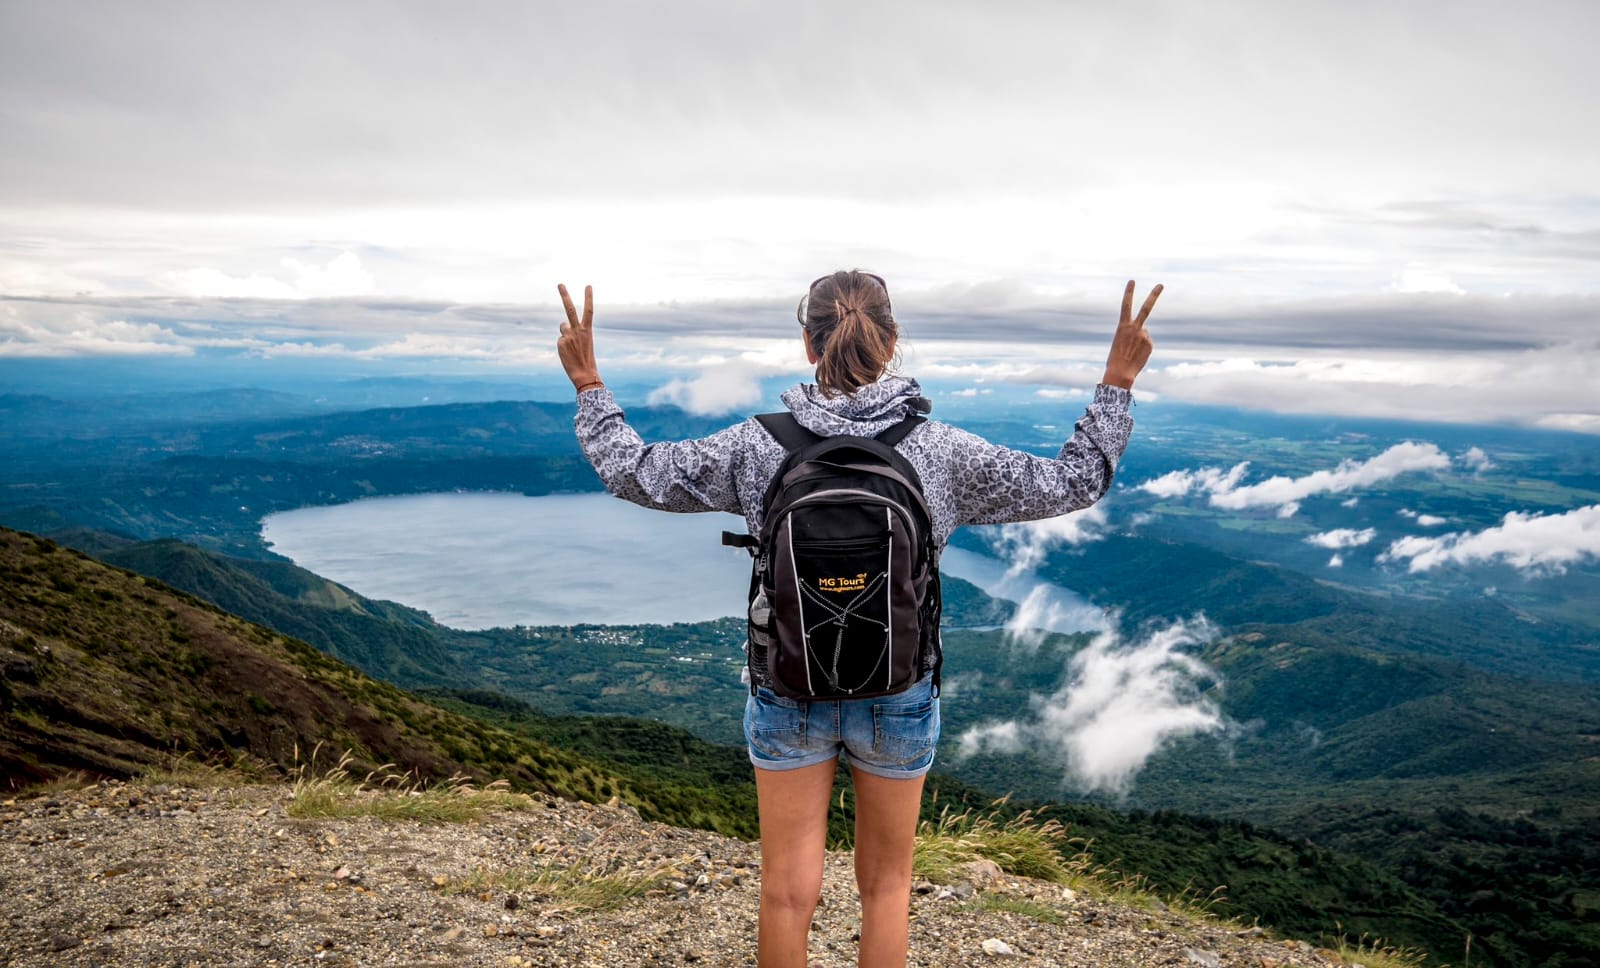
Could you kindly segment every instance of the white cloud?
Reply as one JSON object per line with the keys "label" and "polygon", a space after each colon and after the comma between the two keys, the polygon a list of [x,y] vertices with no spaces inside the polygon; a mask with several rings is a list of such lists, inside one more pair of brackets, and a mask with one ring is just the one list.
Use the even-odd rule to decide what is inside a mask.
{"label": "white cloud", "polygon": [[275,299],[290,300],[304,298],[292,285],[276,278],[257,274],[234,276],[209,266],[169,272],[164,278],[165,284],[173,290],[187,296],[204,299]]}
{"label": "white cloud", "polygon": [[1357,547],[1370,543],[1377,534],[1374,528],[1359,529],[1336,529],[1311,535],[1304,540],[1308,543],[1323,548],[1336,550]]}
{"label": "white cloud", "polygon": [[289,281],[263,274],[233,275],[212,267],[202,267],[168,272],[161,278],[166,287],[190,297],[206,299],[242,299],[297,300],[362,295],[374,292],[374,277],[362,267],[360,258],[352,252],[342,251],[330,259],[326,265],[305,262],[292,257],[281,258],[280,264],[293,278]]}
{"label": "white cloud", "polygon": [[1408,293],[1441,293],[1462,294],[1466,291],[1445,273],[1419,266],[1408,266],[1400,274],[1393,287],[1396,291]]}
{"label": "white cloud", "polygon": [[1460,462],[1476,473],[1480,473],[1492,469],[1496,466],[1483,449],[1474,445],[1456,458]]}
{"label": "white cloud", "polygon": [[1006,641],[1020,645],[1029,650],[1036,649],[1053,630],[1065,628],[1104,628],[1104,613],[1097,608],[1064,598],[1048,584],[1040,582],[1034,585],[1017,605],[1016,609],[1003,628]]}
{"label": "white cloud", "polygon": [[115,319],[100,319],[89,313],[75,312],[26,320],[10,305],[0,308],[0,357],[151,356],[187,356],[193,353],[192,347],[183,343],[175,332],[158,324]]}
{"label": "white cloud", "polygon": [[[1434,348],[1412,352],[1392,342],[1381,354],[1350,346],[1334,355],[1320,350],[1257,350],[1248,355],[1165,363],[1174,350],[1165,343],[1158,346],[1158,360],[1140,379],[1140,388],[1149,387],[1181,402],[1258,408],[1284,412],[1430,420],[1457,423],[1517,423],[1589,433],[1600,433],[1600,414],[1594,410],[1593,387],[1600,386],[1600,346],[1591,335],[1595,310],[1588,300],[1574,303],[1572,335],[1549,338],[1547,345],[1490,347],[1493,334],[1486,317],[1482,350],[1463,351],[1444,338],[1463,336],[1463,330],[1447,318],[1422,320],[1403,308],[1375,315],[1373,322],[1440,341]],[[1381,345],[1385,337],[1375,332],[1364,337]],[[1589,326],[1591,336],[1575,331],[1579,326]],[[1359,326],[1342,332],[1352,338]],[[1271,342],[1261,333],[1260,346]]]}
{"label": "white cloud", "polygon": [[1322,494],[1337,493],[1378,484],[1405,473],[1447,469],[1450,461],[1438,447],[1430,443],[1405,442],[1391,447],[1366,461],[1344,460],[1333,470],[1321,470],[1296,478],[1278,475],[1256,484],[1239,486],[1250,464],[1243,461],[1226,471],[1213,467],[1174,471],[1140,484],[1136,488],[1162,497],[1179,497],[1194,492],[1208,494],[1211,505],[1232,510],[1276,506],[1279,517],[1290,517],[1297,513],[1302,500]]}
{"label": "white cloud", "polygon": [[1435,515],[1419,512],[1409,508],[1400,508],[1395,512],[1401,516],[1415,521],[1422,527],[1435,527],[1447,523],[1448,519]]}
{"label": "white cloud", "polygon": [[1534,421],[1535,425],[1545,429],[1560,430],[1592,434],[1600,434],[1600,413],[1576,412],[1565,412],[1563,413],[1551,413],[1540,416]]}
{"label": "white cloud", "polygon": [[1328,562],[1328,567],[1333,568],[1338,568],[1342,567],[1344,563],[1344,559],[1341,554],[1335,553],[1330,558]]}
{"label": "white cloud", "polygon": [[1063,546],[1076,546],[1104,538],[1108,521],[1107,512],[1102,504],[1095,504],[1086,509],[1050,518],[1002,525],[987,532],[989,542],[994,551],[1009,563],[1008,574],[1014,576],[1035,570],[1053,549]]}
{"label": "white cloud", "polygon": [[1340,506],[1346,508],[1354,508],[1359,505],[1360,500],[1359,496],[1353,496],[1340,502]]}
{"label": "white cloud", "polygon": [[958,747],[960,755],[969,756],[985,752],[1012,753],[1035,747],[1056,759],[1064,767],[1066,781],[1086,791],[1103,790],[1125,795],[1149,758],[1179,737],[1223,731],[1226,722],[1215,700],[1201,691],[1206,683],[1222,684],[1218,672],[1187,651],[1214,638],[1215,630],[1201,618],[1154,631],[1141,640],[1125,642],[1113,630],[1102,633],[1069,659],[1063,685],[1051,695],[1032,696],[1030,717],[984,724],[962,733]]}
{"label": "white cloud", "polygon": [[716,360],[703,366],[695,377],[675,379],[651,392],[647,400],[651,405],[670,404],[699,415],[720,415],[753,407],[762,401],[761,380],[766,377],[797,372],[792,362],[784,362],[784,353],[749,353],[727,360]]}
{"label": "white cloud", "polygon": [[965,757],[984,752],[1004,754],[1016,754],[1024,749],[1022,726],[1016,721],[1004,721],[970,728],[959,737],[957,756]]}
{"label": "white cloud", "polygon": [[308,298],[322,298],[367,294],[375,291],[375,281],[371,273],[364,269],[358,256],[350,251],[342,251],[325,265],[304,262],[294,258],[284,258],[281,264],[294,275],[293,288],[302,296]]}
{"label": "white cloud", "polygon": [[1538,574],[1561,573],[1570,565],[1600,557],[1600,505],[1590,505],[1560,514],[1507,513],[1499,525],[1476,532],[1458,532],[1436,537],[1410,536],[1396,540],[1379,557],[1380,561],[1407,561],[1411,573],[1428,571],[1442,565],[1500,561],[1522,570]]}
{"label": "white cloud", "polygon": [[1449,468],[1449,459],[1437,446],[1430,443],[1403,442],[1365,461],[1344,460],[1332,470],[1319,470],[1298,478],[1275,476],[1259,483],[1231,489],[1213,490],[1209,503],[1219,507],[1234,509],[1279,505],[1326,493],[1342,493],[1358,487],[1370,487],[1403,474]]}
{"label": "white cloud", "polygon": [[1249,465],[1248,461],[1238,463],[1225,472],[1218,468],[1208,467],[1195,470],[1176,470],[1139,484],[1136,488],[1165,498],[1181,497],[1197,490],[1203,493],[1223,492],[1232,490],[1247,472]]}

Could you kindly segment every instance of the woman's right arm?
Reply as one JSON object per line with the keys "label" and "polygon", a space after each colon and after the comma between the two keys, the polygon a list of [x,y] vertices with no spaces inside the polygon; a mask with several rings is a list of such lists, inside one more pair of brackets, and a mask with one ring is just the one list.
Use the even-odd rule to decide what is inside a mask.
{"label": "woman's right arm", "polygon": [[1056,457],[1052,459],[997,445],[969,432],[953,428],[952,481],[958,512],[958,525],[1008,523],[1056,516],[1091,506],[1109,489],[1117,463],[1132,432],[1131,391],[1103,384],[1096,388],[1095,398]]}
{"label": "woman's right arm", "polygon": [[1133,384],[1153,352],[1153,342],[1144,325],[1164,287],[1155,285],[1135,318],[1131,308],[1136,286],[1131,279],[1125,289],[1118,326],[1109,351],[1104,376],[1084,417],[1077,422],[1074,433],[1054,460],[1003,447],[958,430],[951,467],[960,525],[1004,523],[1050,517],[1091,506],[1109,489],[1117,463],[1127,444],[1133,425],[1130,410]]}

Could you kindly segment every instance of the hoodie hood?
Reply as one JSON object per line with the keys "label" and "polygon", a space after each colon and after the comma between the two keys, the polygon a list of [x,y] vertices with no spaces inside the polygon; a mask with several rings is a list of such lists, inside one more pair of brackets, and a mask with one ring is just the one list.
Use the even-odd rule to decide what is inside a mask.
{"label": "hoodie hood", "polygon": [[898,376],[891,376],[874,383],[861,387],[855,393],[826,397],[816,384],[800,384],[784,392],[781,399],[803,427],[822,436],[841,434],[873,437],[914,413],[928,413],[932,404],[921,396],[920,386],[914,379]]}

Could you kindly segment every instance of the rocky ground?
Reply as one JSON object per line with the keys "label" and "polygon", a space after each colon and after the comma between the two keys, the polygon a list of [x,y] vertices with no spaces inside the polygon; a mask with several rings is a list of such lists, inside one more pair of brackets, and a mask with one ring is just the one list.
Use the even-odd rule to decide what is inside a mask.
{"label": "rocky ground", "polygon": [[[759,853],[750,843],[641,821],[630,809],[544,799],[531,810],[503,811],[469,823],[290,818],[288,785],[209,788],[106,782],[84,788],[0,802],[0,965],[124,966],[419,965],[527,966],[754,965]],[[1113,904],[1048,883],[1004,876],[979,864],[955,885],[920,884],[912,900],[910,965],[928,966],[1027,964],[1070,966],[1305,966],[1337,964],[1301,942],[1275,941],[1261,932],[1168,911]],[[813,966],[853,965],[858,912],[847,853],[830,854],[810,947]]]}

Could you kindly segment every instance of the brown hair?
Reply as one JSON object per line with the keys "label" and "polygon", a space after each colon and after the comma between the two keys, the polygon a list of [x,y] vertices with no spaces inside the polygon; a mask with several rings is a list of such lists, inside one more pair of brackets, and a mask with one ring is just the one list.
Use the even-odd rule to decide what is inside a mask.
{"label": "brown hair", "polygon": [[811,348],[820,358],[817,368],[817,384],[826,397],[853,393],[861,387],[876,381],[894,363],[897,329],[886,288],[880,277],[857,270],[839,270],[814,282],[799,308],[800,320],[809,336]]}

